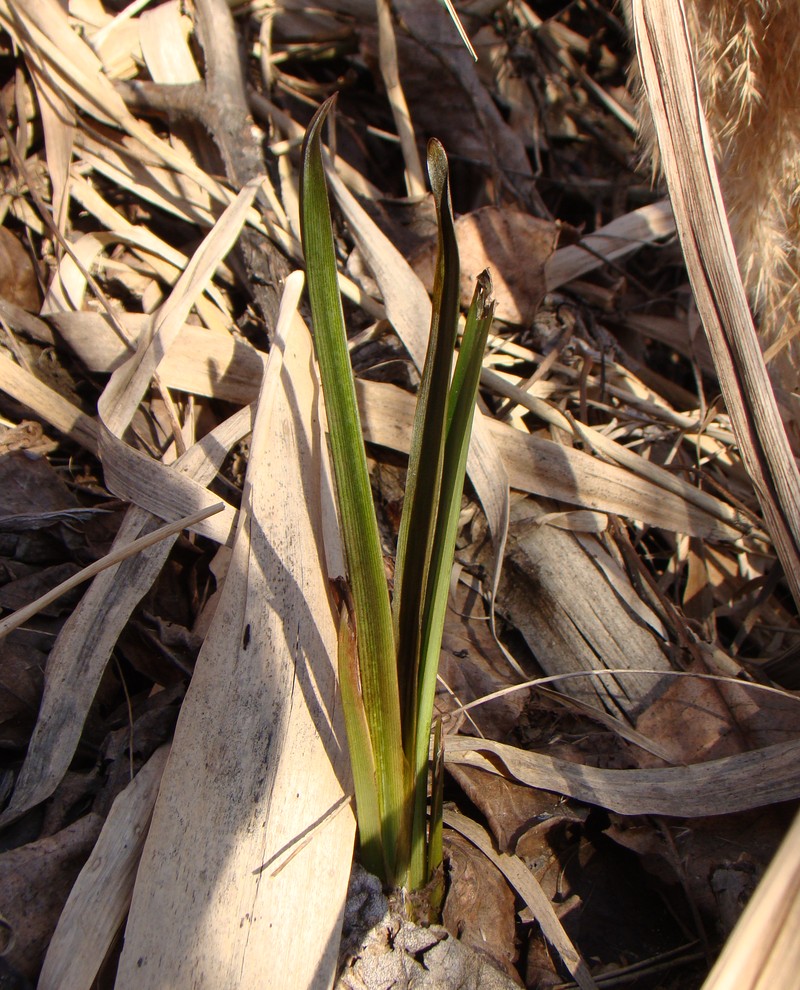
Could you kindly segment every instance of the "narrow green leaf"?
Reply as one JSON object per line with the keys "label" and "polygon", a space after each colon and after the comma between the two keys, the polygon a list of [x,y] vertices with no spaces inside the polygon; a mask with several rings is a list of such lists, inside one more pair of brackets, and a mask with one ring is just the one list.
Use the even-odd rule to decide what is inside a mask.
{"label": "narrow green leaf", "polygon": [[[457,410],[460,416],[469,417],[469,423],[456,427],[455,435],[465,439],[467,451],[471,434],[472,416],[477,397],[477,388],[483,363],[483,358],[496,303],[492,299],[493,288],[490,271],[486,269],[477,276],[476,285],[467,318],[457,361],[448,397],[448,410],[447,429],[449,435]],[[463,438],[464,425],[468,434]]]}
{"label": "narrow green leaf", "polygon": [[[353,601],[361,691],[377,779],[377,800],[381,821],[382,846],[389,868],[384,880],[395,883],[395,868],[405,874],[405,862],[395,865],[407,811],[407,773],[403,756],[395,647],[390,605],[348,350],[342,305],[339,292],[330,210],[321,151],[321,130],[334,98],[321,105],[308,128],[303,147],[300,192],[301,229],[316,347],[330,433],[330,442],[346,562]],[[347,727],[351,749],[366,745],[360,730]]]}
{"label": "narrow green leaf", "polygon": [[[452,565],[475,406],[483,356],[494,310],[490,275],[486,270],[478,278],[448,399],[447,429],[440,496],[424,603],[417,700],[418,715],[412,768],[415,784],[410,885],[427,882],[431,867],[423,867],[422,854],[424,846],[419,843],[425,824],[428,758],[431,722]],[[432,828],[437,824],[432,816]]]}
{"label": "narrow green leaf", "polygon": [[447,412],[447,400],[456,338],[459,303],[459,277],[458,254],[451,205],[446,154],[438,141],[430,140],[428,147],[428,168],[437,211],[439,234],[439,248],[435,273],[433,306],[429,343],[418,396],[412,435],[405,498],[398,539],[393,614],[397,648],[404,745],[407,758],[411,759],[416,731],[417,684],[424,593],[433,541],[441,480]]}

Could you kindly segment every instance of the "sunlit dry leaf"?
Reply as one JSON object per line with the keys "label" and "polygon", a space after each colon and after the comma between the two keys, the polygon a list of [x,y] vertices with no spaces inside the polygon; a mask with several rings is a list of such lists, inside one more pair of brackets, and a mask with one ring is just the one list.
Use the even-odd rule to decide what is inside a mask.
{"label": "sunlit dry leaf", "polygon": [[214,985],[261,988],[266,984],[311,987],[315,973],[324,985],[333,979],[354,834],[354,819],[346,797],[349,780],[334,666],[336,635],[321,541],[319,501],[298,496],[310,478],[320,478],[320,443],[314,436],[318,385],[313,374],[311,340],[303,325],[296,325],[282,350],[274,348],[260,399],[239,529],[225,586],[182,709],[137,880],[116,987],[120,988],[193,987],[200,969]]}

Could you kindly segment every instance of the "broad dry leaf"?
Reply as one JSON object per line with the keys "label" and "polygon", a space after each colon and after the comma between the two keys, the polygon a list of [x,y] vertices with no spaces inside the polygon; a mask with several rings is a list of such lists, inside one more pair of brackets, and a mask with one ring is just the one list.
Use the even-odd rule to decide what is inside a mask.
{"label": "broad dry leaf", "polygon": [[195,986],[278,987],[327,987],[333,980],[354,835],[347,753],[336,693],[336,628],[327,583],[320,514],[321,443],[315,414],[318,397],[310,337],[301,323],[289,334],[282,363],[280,346],[273,349],[259,402],[238,532],[225,586],[182,709],[138,876],[116,985],[119,990]]}
{"label": "broad dry leaf", "polygon": [[[256,350],[242,337],[185,323],[163,360],[158,373],[168,388],[195,395],[211,397],[238,404],[251,403],[257,396],[261,360]],[[117,368],[130,353],[114,332],[106,315],[92,312],[54,314],[52,321],[89,370],[107,374]],[[151,318],[142,314],[126,314],[123,322],[135,340],[150,329]]]}
{"label": "broad dry leaf", "polygon": [[4,961],[31,980],[35,979],[48,944],[74,881],[96,841],[102,825],[102,816],[90,813],[57,833],[4,852],[0,855],[0,915],[3,921],[5,945],[3,955]]}
{"label": "broad dry leaf", "polygon": [[442,923],[450,932],[458,934],[459,941],[492,958],[496,966],[512,978],[519,982],[519,975],[514,965],[518,958],[517,937],[515,927],[515,896],[502,874],[489,858],[459,834],[448,830],[444,835],[448,890],[442,913]]}
{"label": "broad dry leaf", "polygon": [[[598,990],[585,962],[566,933],[551,904],[528,867],[518,857],[497,852],[490,836],[480,825],[457,812],[445,811],[444,818],[446,824],[459,832],[480,849],[504,874],[528,907],[539,924],[546,939],[557,952],[566,967],[582,990]],[[448,737],[448,747],[453,737]]]}
{"label": "broad dry leaf", "polygon": [[39,289],[33,264],[29,255],[13,232],[5,227],[0,227],[0,295],[7,301],[32,312],[38,311],[39,301]]}

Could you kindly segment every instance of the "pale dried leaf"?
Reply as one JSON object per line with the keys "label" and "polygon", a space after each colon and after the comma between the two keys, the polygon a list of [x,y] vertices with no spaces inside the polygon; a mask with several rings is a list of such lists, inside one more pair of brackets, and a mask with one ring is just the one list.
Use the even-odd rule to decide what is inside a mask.
{"label": "pale dried leaf", "polygon": [[318,385],[313,375],[311,340],[302,324],[289,335],[283,356],[277,347],[271,354],[258,409],[240,524],[224,589],[184,703],[137,880],[116,987],[195,987],[199,971],[210,985],[260,988],[265,985],[298,987],[325,986],[333,980],[354,835],[354,818],[348,804],[348,764],[332,659],[336,653],[336,631],[324,565],[318,491],[306,499],[308,480],[319,478],[321,448],[314,424]]}

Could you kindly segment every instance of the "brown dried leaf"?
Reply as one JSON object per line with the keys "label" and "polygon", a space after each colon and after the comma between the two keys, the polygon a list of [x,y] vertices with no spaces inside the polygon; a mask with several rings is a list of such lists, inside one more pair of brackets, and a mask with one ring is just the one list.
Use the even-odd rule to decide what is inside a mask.
{"label": "brown dried leaf", "polygon": [[473,845],[457,833],[448,831],[443,838],[449,870],[449,889],[442,916],[443,925],[462,942],[487,955],[510,977],[521,984],[514,966],[517,955],[515,943],[515,904],[514,895],[499,870]]}
{"label": "brown dried leaf", "polygon": [[[795,697],[761,690],[756,686],[717,681],[703,677],[705,669],[694,663],[690,668],[697,671],[698,677],[668,677],[663,680],[661,692],[653,696],[648,707],[636,721],[636,729],[651,739],[669,744],[676,759],[687,764],[693,764],[795,739],[800,735],[800,704]],[[662,765],[643,752],[639,752],[636,759],[640,766]]]}
{"label": "brown dried leaf", "polygon": [[[22,607],[45,594],[81,570],[77,563],[68,561],[47,567],[4,584],[0,590],[0,607],[13,611]],[[48,617],[56,617],[72,607],[80,594],[72,593],[41,609],[39,614]]]}
{"label": "brown dried leaf", "polygon": [[[523,325],[531,322],[546,291],[545,266],[553,254],[558,236],[558,225],[508,208],[488,206],[456,219],[456,228],[461,264],[461,306],[468,307],[474,291],[477,274],[488,267],[491,271],[496,302],[496,318],[510,323]],[[414,259],[414,267],[428,290],[432,291],[436,252],[436,243],[432,243]]]}
{"label": "brown dried leaf", "polygon": [[473,767],[450,764],[448,770],[470,800],[485,816],[501,852],[517,852],[517,839],[531,828],[534,822],[541,817],[550,817],[558,805],[563,805],[563,797],[554,793],[523,786],[499,776],[492,775]]}
{"label": "brown dried leaf", "polygon": [[[440,682],[436,698],[436,708],[443,715],[462,705],[517,683],[509,664],[491,633],[489,622],[480,598],[460,584],[457,589],[455,602],[451,599],[446,618],[439,669]],[[492,738],[505,739],[518,720],[528,695],[528,690],[521,690],[480,706],[470,715],[480,732]]]}
{"label": "brown dried leaf", "polygon": [[101,816],[90,814],[53,836],[4,853],[0,857],[0,915],[11,930],[12,942],[3,957],[30,980],[36,980],[44,954],[73,883],[98,836],[103,822]]}
{"label": "brown dried leaf", "polygon": [[688,829],[683,822],[653,824],[640,819],[628,819],[613,815],[605,834],[615,842],[636,853],[643,868],[664,887],[681,885],[709,929],[709,935],[716,938],[727,937],[779,845],[788,823],[787,809],[777,808],[731,816],[717,817],[696,821]]}
{"label": "brown dried leaf", "polygon": [[46,656],[18,635],[0,641],[0,745],[24,749],[36,718],[42,691],[43,673]]}
{"label": "brown dried leaf", "polygon": [[0,518],[14,515],[51,512],[78,507],[78,503],[67,486],[46,459],[19,451],[11,451],[0,458]]}
{"label": "brown dried leaf", "polygon": [[0,295],[9,302],[31,312],[37,311],[40,304],[39,287],[35,269],[28,253],[14,234],[7,227],[0,227]]}

